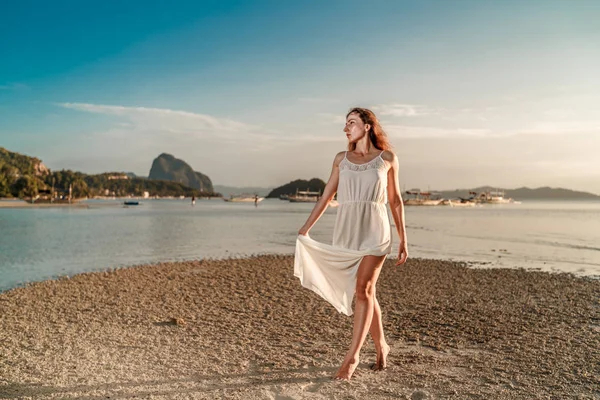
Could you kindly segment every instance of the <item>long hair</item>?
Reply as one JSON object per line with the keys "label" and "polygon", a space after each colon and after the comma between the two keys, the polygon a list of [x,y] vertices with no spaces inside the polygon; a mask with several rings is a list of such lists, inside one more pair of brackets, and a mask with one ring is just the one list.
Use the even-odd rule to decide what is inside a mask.
{"label": "long hair", "polygon": [[[370,110],[365,108],[354,107],[347,113],[346,118],[352,113],[356,113],[360,118],[364,124],[369,124],[370,128],[368,132],[369,138],[373,145],[380,150],[391,150],[392,148],[387,136],[374,113]],[[356,147],[356,143],[348,143],[348,151],[353,151]]]}

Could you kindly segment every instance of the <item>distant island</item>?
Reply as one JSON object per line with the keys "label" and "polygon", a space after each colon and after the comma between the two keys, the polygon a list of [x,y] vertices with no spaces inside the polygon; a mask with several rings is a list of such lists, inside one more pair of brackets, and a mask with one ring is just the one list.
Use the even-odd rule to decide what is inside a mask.
{"label": "distant island", "polygon": [[290,195],[294,194],[298,191],[305,191],[318,192],[323,193],[326,183],[322,180],[318,178],[314,178],[308,181],[306,180],[298,179],[276,188],[271,191],[267,196],[267,198],[278,198],[282,195]]}
{"label": "distant island", "polygon": [[[109,172],[92,175],[69,170],[52,171],[45,166],[39,158],[19,154],[0,147],[0,198],[17,198],[38,201],[65,201],[69,199],[87,198],[112,196],[117,197],[156,197],[177,197],[181,196],[192,197],[220,197],[220,193],[214,193],[210,178],[198,172],[194,172],[186,163],[171,156],[163,153],[154,161],[148,178],[137,177],[134,173],[116,172]],[[151,174],[159,176],[164,179],[152,179]],[[184,180],[184,176],[193,179]]]}
{"label": "distant island", "polygon": [[222,185],[214,185],[214,191],[223,194],[224,197],[228,197],[232,195],[248,194],[253,195],[257,195],[261,197],[266,197],[268,193],[272,192],[272,188],[257,187],[253,186],[238,187]]}
{"label": "distant island", "polygon": [[495,192],[497,191],[504,192],[504,197],[516,200],[600,200],[600,196],[591,193],[561,188],[553,188],[547,187],[533,188],[523,187],[515,189],[506,189],[488,186],[484,186],[470,189],[459,189],[452,191],[434,191],[442,197],[452,199],[462,197],[464,198],[469,197],[469,192],[483,193],[484,192]]}
{"label": "distant island", "polygon": [[[505,198],[511,198],[515,200],[600,200],[600,196],[591,193],[561,188],[552,188],[548,187],[532,188],[523,187],[515,189],[506,189],[489,186],[484,186],[480,187],[467,189],[459,189],[451,191],[447,190],[437,190],[427,191],[434,193],[442,198],[448,199],[467,198],[471,197],[470,193],[503,192]],[[295,180],[274,189],[266,196],[269,198],[278,198],[282,195],[290,195],[296,193],[296,191],[304,191],[323,192],[326,183],[319,178],[314,178],[308,181],[300,179]],[[412,192],[419,189],[411,189]]]}

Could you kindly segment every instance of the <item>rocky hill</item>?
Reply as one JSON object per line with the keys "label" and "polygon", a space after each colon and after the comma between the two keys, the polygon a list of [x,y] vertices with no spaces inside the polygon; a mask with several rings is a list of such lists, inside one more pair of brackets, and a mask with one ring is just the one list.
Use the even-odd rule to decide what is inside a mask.
{"label": "rocky hill", "polygon": [[50,170],[42,163],[40,159],[9,151],[0,146],[0,197],[11,197],[24,196],[33,193],[37,193],[38,190],[46,187],[45,179],[50,175]]}
{"label": "rocky hill", "polygon": [[149,174],[148,179],[153,180],[161,180],[177,182],[189,187],[205,192],[213,192],[213,186],[209,177],[199,172],[194,171],[191,166],[184,161],[176,158],[172,155],[165,153],[161,153],[153,162]]}
{"label": "rocky hill", "polygon": [[307,190],[316,192],[319,191],[322,193],[325,187],[326,183],[320,179],[314,178],[308,181],[299,179],[274,189],[268,194],[267,198],[279,198],[280,195],[284,195],[295,194],[297,190],[300,191],[305,191]]}
{"label": "rocky hill", "polygon": [[0,149],[0,167],[6,170],[11,169],[15,173],[21,175],[29,175],[41,177],[48,175],[50,172],[48,168],[44,165],[40,159],[9,151],[1,146]]}

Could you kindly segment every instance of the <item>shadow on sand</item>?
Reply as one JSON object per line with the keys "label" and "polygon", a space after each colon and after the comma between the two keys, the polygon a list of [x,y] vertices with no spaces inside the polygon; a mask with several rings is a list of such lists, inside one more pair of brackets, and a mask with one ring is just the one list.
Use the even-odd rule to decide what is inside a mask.
{"label": "shadow on sand", "polygon": [[[164,396],[208,392],[218,390],[232,390],[284,384],[313,384],[303,390],[316,391],[324,384],[328,382],[335,382],[332,377],[336,370],[334,367],[310,368],[283,370],[276,370],[265,372],[255,372],[247,374],[217,375],[193,375],[180,379],[154,380],[131,382],[121,382],[93,385],[77,385],[69,387],[54,387],[41,384],[0,384],[0,399],[19,399],[25,397],[32,397],[38,399],[48,398],[98,400],[112,399],[141,398],[145,396]],[[295,374],[308,374],[312,376],[294,377]]]}

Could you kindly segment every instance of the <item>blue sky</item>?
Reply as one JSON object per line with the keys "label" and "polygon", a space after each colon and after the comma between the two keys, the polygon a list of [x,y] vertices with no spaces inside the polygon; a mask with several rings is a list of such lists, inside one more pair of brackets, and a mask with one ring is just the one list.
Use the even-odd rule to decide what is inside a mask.
{"label": "blue sky", "polygon": [[400,157],[402,186],[443,189],[489,184],[502,187],[533,186],[560,186],[600,193],[600,73],[600,2],[583,0],[491,1],[288,1],[60,1],[40,1],[3,1],[0,16],[0,146],[40,158],[52,169],[68,168],[93,173],[119,169],[146,175],[155,156],[167,151],[210,176],[215,184],[277,186],[298,178],[328,177],[334,153],[344,149],[343,118],[348,108],[357,105],[374,108]]}

